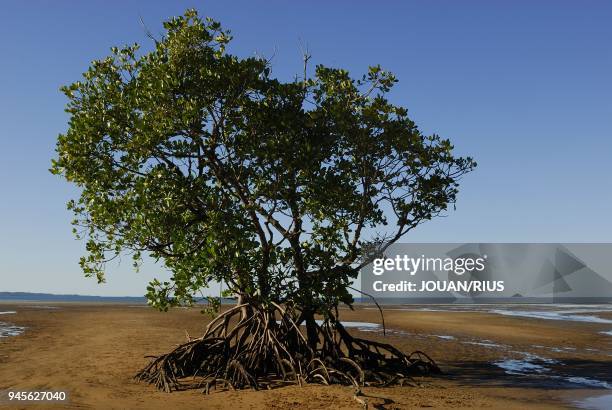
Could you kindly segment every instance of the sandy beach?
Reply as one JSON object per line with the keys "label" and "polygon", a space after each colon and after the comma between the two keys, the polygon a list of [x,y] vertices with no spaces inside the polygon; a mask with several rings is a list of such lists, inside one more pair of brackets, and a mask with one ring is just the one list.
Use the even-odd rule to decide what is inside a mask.
{"label": "sandy beach", "polygon": [[[397,409],[416,408],[473,408],[538,409],[571,408],[583,399],[609,394],[612,386],[612,335],[605,333],[612,330],[612,314],[609,309],[556,307],[554,313],[569,316],[571,320],[551,319],[551,309],[539,307],[524,309],[489,307],[475,308],[402,306],[385,308],[387,335],[383,337],[382,328],[358,323],[349,330],[370,338],[392,343],[405,352],[423,350],[432,356],[443,369],[445,375],[415,379],[417,387],[364,388],[371,408]],[[360,407],[352,398],[353,391],[351,387],[310,385],[302,387],[290,386],[264,391],[217,391],[205,396],[200,389],[168,393],[157,392],[152,386],[134,381],[133,375],[149,361],[145,356],[163,353],[185,340],[187,334],[194,336],[200,335],[209,318],[197,309],[176,309],[165,314],[141,305],[13,302],[0,303],[0,312],[16,312],[0,315],[0,322],[24,331],[18,335],[0,338],[0,391],[66,391],[69,401],[51,405],[55,408],[132,408],[287,409],[355,409]],[[342,310],[342,321],[381,323],[378,311],[369,306],[359,306],[355,311]],[[49,408],[49,403],[4,403],[0,405],[15,408]]]}

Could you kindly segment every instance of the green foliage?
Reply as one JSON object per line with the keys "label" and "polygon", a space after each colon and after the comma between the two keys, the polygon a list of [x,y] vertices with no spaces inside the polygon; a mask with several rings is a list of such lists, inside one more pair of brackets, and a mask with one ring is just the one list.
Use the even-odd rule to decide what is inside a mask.
{"label": "green foliage", "polygon": [[[140,53],[138,44],[114,49],[109,57],[94,62],[81,80],[62,88],[68,99],[69,124],[66,133],[59,136],[52,171],[80,187],[81,196],[67,205],[75,215],[76,235],[87,240],[87,254],[80,261],[85,274],[103,282],[105,262],[130,251],[136,268],[147,253],[173,273],[170,282],[151,281],[146,294],[151,304],[161,309],[193,302],[193,297],[213,281],[225,281],[232,292],[263,301],[293,302],[323,312],[341,302],[352,303],[347,287],[356,276],[364,248],[395,242],[413,227],[442,213],[455,201],[460,177],[476,165],[471,158],[453,157],[451,142],[436,136],[424,136],[407,116],[407,109],[392,105],[385,97],[397,79],[376,65],[360,79],[353,79],[346,70],[317,66],[313,77],[284,83],[272,77],[268,62],[260,58],[238,58],[224,50],[232,37],[216,21],[201,18],[192,10],[163,24],[167,32],[149,53]],[[387,224],[388,236],[371,235],[372,230]]]}

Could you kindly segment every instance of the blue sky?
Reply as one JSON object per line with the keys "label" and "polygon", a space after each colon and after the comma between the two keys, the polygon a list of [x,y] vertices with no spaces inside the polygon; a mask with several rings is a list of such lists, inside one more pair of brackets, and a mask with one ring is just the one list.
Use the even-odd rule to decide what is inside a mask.
{"label": "blue sky", "polygon": [[82,277],[77,263],[83,244],[73,239],[65,202],[77,192],[71,186],[48,172],[57,134],[66,130],[65,100],[58,87],[77,80],[92,59],[107,55],[111,46],[136,42],[151,47],[138,20],[140,15],[154,34],[161,30],[161,21],[192,6],[222,22],[235,36],[229,51],[245,57],[256,52],[273,58],[274,74],[286,80],[301,70],[300,44],[306,44],[313,56],[312,63],[346,67],[357,76],[376,63],[395,73],[400,81],[390,96],[394,102],[405,106],[423,131],[451,138],[459,153],[473,155],[480,166],[464,179],[456,211],[422,226],[406,237],[407,241],[452,242],[611,242],[612,72],[612,3],[601,1],[332,1],[291,2],[253,1],[171,1],[3,1],[0,7],[0,214],[0,291],[30,291],[111,295],[142,295],[148,279],[166,276],[159,267],[148,265],[138,274],[131,271],[130,262],[109,266],[108,283],[102,286]]}

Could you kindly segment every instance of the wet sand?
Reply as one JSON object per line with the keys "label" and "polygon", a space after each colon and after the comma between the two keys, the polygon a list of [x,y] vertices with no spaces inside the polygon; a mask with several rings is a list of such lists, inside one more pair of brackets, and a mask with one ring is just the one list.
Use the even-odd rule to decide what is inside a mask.
{"label": "wet sand", "polygon": [[[156,391],[153,387],[133,380],[133,375],[148,362],[144,355],[164,353],[185,340],[187,334],[198,336],[209,319],[197,309],[177,309],[167,313],[161,313],[146,307],[122,304],[30,303],[0,303],[0,311],[14,311],[18,313],[0,316],[0,321],[27,328],[21,335],[0,338],[0,390],[59,390],[68,392],[68,403],[56,404],[52,408],[128,408],[145,409],[167,408],[248,409],[355,409],[360,407],[352,398],[353,392],[350,387],[309,385],[304,387],[292,386],[264,391],[225,391],[204,395],[198,390],[164,393]],[[419,387],[365,388],[371,408],[400,409],[425,407],[436,408],[471,408],[538,409],[571,408],[576,401],[612,392],[593,382],[612,384],[612,336],[601,333],[612,330],[612,324],[540,319],[502,315],[481,311],[422,311],[417,307],[385,309],[387,337],[379,330],[349,329],[362,336],[394,344],[405,352],[423,350],[432,356],[446,373],[442,376],[418,378]],[[342,310],[341,317],[343,321],[380,322],[378,310],[359,306],[355,311]],[[11,404],[12,408],[51,408],[49,404]],[[610,312],[588,314],[611,318]]]}

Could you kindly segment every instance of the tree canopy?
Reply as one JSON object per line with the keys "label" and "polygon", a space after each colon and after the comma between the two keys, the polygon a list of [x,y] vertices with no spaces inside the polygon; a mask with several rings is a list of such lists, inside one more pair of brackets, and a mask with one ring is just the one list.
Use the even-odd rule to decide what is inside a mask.
{"label": "tree canopy", "polygon": [[137,44],[113,49],[110,56],[93,62],[81,80],[62,88],[69,101],[66,110],[70,117],[67,131],[59,136],[52,171],[80,187],[80,197],[67,204],[74,213],[75,233],[86,240],[87,254],[80,260],[84,273],[103,282],[105,263],[125,252],[132,254],[136,268],[146,254],[159,261],[173,273],[169,282],[152,281],[146,294],[151,304],[162,309],[188,303],[213,281],[224,281],[232,292],[259,303],[293,303],[313,312],[323,313],[343,302],[349,304],[353,301],[347,289],[363,262],[364,252],[372,247],[380,251],[420,224],[446,211],[456,200],[460,177],[476,166],[472,158],[454,156],[451,142],[436,135],[424,135],[409,117],[406,109],[392,104],[386,97],[397,80],[392,74],[374,65],[360,78],[352,78],[346,70],[320,65],[289,82],[273,77],[270,61],[259,57],[241,58],[225,51],[232,37],[219,23],[191,10],[164,23],[165,35],[155,41],[151,52],[142,53]]}

